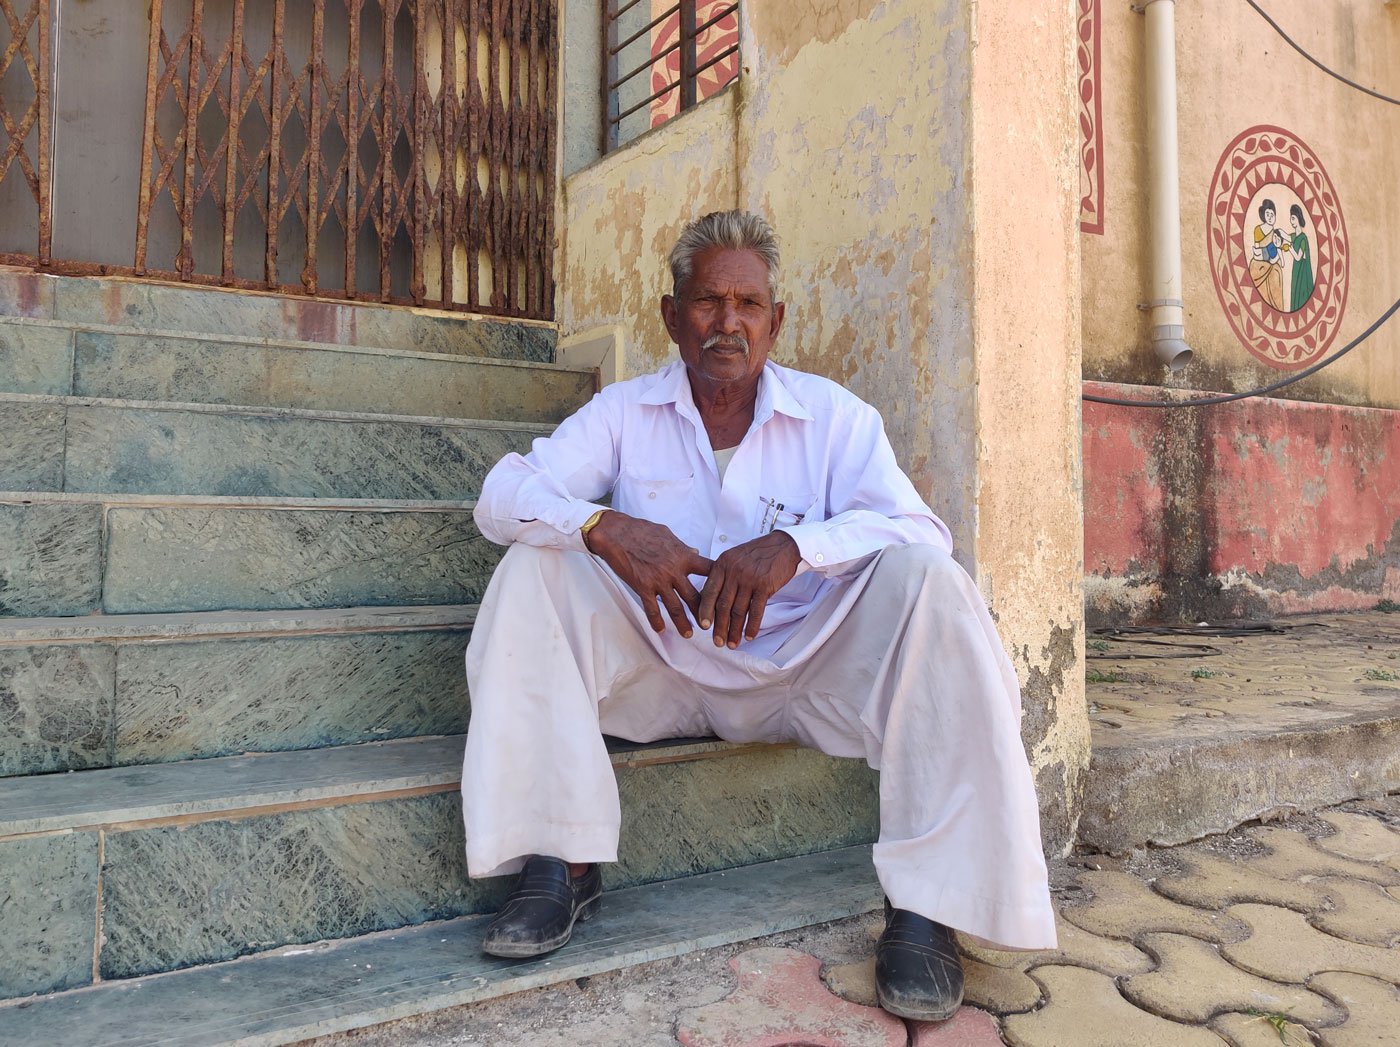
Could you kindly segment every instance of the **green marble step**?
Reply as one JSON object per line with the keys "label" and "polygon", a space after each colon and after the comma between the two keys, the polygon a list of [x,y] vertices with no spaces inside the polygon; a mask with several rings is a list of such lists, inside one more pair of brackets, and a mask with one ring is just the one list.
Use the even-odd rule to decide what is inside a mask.
{"label": "green marble step", "polygon": [[546,322],[492,318],[474,314],[365,303],[341,302],[111,277],[62,277],[0,267],[0,314],[62,321],[66,323],[120,325],[145,329],[398,348],[444,353],[545,361],[553,357],[558,325]]}
{"label": "green marble step", "polygon": [[[494,910],[509,883],[466,879],[457,782],[463,742],[450,737],[0,780],[0,867],[8,895],[0,911],[0,999],[72,989],[99,980],[132,978],[320,940],[348,937]],[[877,821],[877,778],[861,763],[798,749],[705,742],[614,754],[625,821],[618,862],[604,872],[609,890],[871,842]],[[0,1009],[0,1027],[14,1035],[6,1021],[17,1013]]]}
{"label": "green marble step", "polygon": [[544,424],[305,411],[281,408],[220,406],[0,393],[0,430],[8,438],[0,444],[0,490],[85,493],[109,492],[311,498],[456,500],[476,497],[486,473],[505,453],[528,451],[532,440],[553,428]]}
{"label": "green marble step", "polygon": [[155,978],[110,982],[0,1010],[0,1023],[11,1047],[153,1047],[157,1045],[271,1047],[475,1002],[867,912],[881,906],[881,891],[871,870],[869,848],[856,846],[615,891],[605,896],[600,918],[579,926],[568,946],[544,960],[511,961],[488,958],[478,951],[486,918],[468,917],[185,970]]}
{"label": "green marble step", "polygon": [[[485,418],[547,423],[560,421],[594,393],[597,379],[594,371],[557,366],[533,357],[494,359],[488,344],[476,355],[444,355],[410,339],[381,346],[354,343],[281,341],[249,336],[246,328],[231,327],[224,333],[193,335],[186,332],[0,316],[0,391],[137,400],[227,404],[454,418]],[[537,358],[547,362],[553,350]]]}
{"label": "green marble step", "polygon": [[218,610],[453,604],[478,602],[502,550],[481,536],[471,520],[471,501],[346,500],[158,495],[0,493],[0,618]]}
{"label": "green marble step", "polygon": [[84,616],[69,618],[0,618],[0,777],[318,747],[465,731],[469,706],[462,657],[476,613],[476,605]]}

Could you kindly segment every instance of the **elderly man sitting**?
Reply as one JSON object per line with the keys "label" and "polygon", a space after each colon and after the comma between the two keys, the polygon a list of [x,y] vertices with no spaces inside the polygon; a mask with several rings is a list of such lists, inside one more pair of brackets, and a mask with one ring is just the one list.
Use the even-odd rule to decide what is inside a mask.
{"label": "elderly man sitting", "polygon": [[[872,856],[888,900],[885,930],[876,945],[879,998],[886,1010],[912,1019],[945,1019],[962,1001],[962,972],[950,927],[1007,948],[1053,948],[1055,935],[1031,776],[1019,736],[1019,687],[978,591],[950,555],[950,536],[897,465],[877,411],[837,384],[768,361],[785,313],[775,294],[779,249],[768,223],[753,214],[721,211],[688,224],[669,256],[674,286],[659,308],[681,358],[656,373],[607,387],[526,455],[508,454],[488,475],[475,513],[489,539],[509,546],[483,601],[467,655],[472,711],[462,782],[469,872],[474,878],[520,872],[515,890],[486,933],[484,951],[502,957],[536,956],[560,947],[600,905],[599,863],[617,860],[619,796],[602,734],[640,741],[710,734],[736,742],[796,742],[840,757],[862,757],[880,771],[880,835]],[[611,492],[610,510],[594,503]]]}

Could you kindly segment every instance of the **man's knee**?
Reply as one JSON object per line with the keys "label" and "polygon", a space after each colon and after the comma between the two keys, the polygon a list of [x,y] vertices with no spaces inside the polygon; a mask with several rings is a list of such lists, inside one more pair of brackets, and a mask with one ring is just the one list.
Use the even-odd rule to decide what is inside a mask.
{"label": "man's knee", "polygon": [[881,555],[879,569],[882,574],[907,580],[916,587],[948,580],[958,580],[963,573],[961,568],[949,553],[940,546],[929,544],[904,544],[885,548]]}

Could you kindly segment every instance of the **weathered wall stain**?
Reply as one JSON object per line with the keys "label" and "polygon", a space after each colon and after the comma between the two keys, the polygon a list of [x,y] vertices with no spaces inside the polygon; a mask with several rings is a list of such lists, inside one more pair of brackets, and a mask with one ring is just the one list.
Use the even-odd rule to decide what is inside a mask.
{"label": "weathered wall stain", "polygon": [[[1202,410],[1128,411],[1092,404],[1085,405],[1087,615],[1090,627],[1149,620],[1184,621],[1365,608],[1400,591],[1400,411],[1259,398]],[[1133,399],[1152,394],[1148,389],[1091,383],[1089,389]]]}

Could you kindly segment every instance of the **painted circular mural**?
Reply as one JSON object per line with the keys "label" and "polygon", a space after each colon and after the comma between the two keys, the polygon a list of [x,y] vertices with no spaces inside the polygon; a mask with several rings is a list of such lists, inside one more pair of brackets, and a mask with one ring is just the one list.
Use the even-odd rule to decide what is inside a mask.
{"label": "painted circular mural", "polygon": [[1207,214],[1207,249],[1213,284],[1232,329],[1253,355],[1276,369],[1296,370],[1320,359],[1334,339],[1344,314],[1349,281],[1349,260],[1347,234],[1336,190],[1317,156],[1295,134],[1276,126],[1255,126],[1237,136],[1223,152],[1212,181]]}

